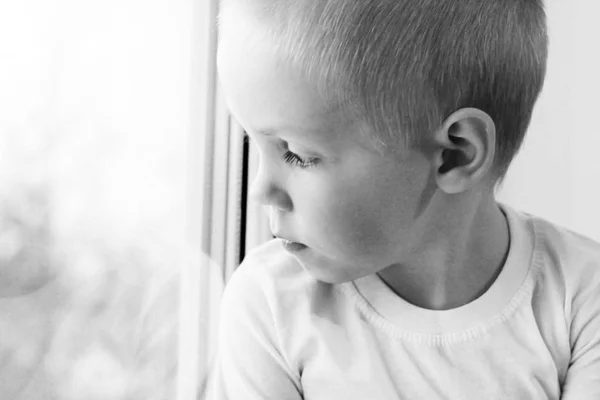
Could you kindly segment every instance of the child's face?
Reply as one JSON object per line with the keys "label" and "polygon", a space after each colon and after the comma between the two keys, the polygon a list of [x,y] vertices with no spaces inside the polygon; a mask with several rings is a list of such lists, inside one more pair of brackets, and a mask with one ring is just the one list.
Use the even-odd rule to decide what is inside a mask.
{"label": "child's face", "polygon": [[[426,158],[415,151],[407,151],[394,157],[381,155],[369,148],[358,129],[358,123],[343,117],[341,111],[323,102],[314,86],[278,60],[269,50],[268,42],[250,45],[237,33],[224,30],[219,53],[219,75],[229,109],[250,136],[260,155],[259,169],[250,194],[268,209],[273,234],[307,245],[305,249],[292,253],[315,278],[326,282],[337,283],[351,280],[374,273],[410,257],[422,242],[425,213],[432,191],[428,178],[431,167]],[[296,154],[311,165],[303,168],[288,150]]]}

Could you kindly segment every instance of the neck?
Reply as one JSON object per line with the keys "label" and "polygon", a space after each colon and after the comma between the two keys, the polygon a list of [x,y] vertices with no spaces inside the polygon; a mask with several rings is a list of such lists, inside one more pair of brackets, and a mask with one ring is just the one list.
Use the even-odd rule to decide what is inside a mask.
{"label": "neck", "polygon": [[483,294],[495,280],[502,268],[509,248],[509,231],[505,217],[491,194],[487,197],[479,194],[470,194],[478,205],[473,207],[473,202],[457,198],[450,200],[446,198],[438,202],[446,205],[442,207],[436,207],[438,211],[429,213],[427,217],[428,227],[424,234],[426,245],[414,252],[415,256],[404,262],[390,266],[379,273],[384,282],[395,292],[407,301],[417,306],[428,309],[443,310],[459,307],[474,300]]}

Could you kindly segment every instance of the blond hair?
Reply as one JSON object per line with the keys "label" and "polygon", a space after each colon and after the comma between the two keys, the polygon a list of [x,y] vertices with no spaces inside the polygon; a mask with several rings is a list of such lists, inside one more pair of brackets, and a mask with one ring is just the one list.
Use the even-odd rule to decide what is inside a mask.
{"label": "blond hair", "polygon": [[454,111],[467,107],[478,108],[490,115],[495,122],[497,135],[494,167],[497,177],[502,177],[521,145],[545,77],[548,44],[545,13],[542,0],[222,0],[222,14],[226,14],[228,7],[249,10],[249,15],[276,44],[277,50],[283,57],[316,82],[328,100],[345,108],[349,116],[363,120],[374,130],[376,142],[383,148],[419,146]]}

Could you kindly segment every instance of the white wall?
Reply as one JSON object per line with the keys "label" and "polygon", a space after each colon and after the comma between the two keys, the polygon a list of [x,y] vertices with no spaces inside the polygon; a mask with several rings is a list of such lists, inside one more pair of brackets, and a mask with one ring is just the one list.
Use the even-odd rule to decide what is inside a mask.
{"label": "white wall", "polygon": [[544,89],[537,104],[530,129],[523,148],[515,160],[503,186],[498,195],[498,199],[517,208],[543,217],[600,241],[600,128],[597,121],[600,114],[600,23],[597,16],[600,9],[600,3],[596,0],[547,0],[547,8],[550,42],[550,50],[547,77]]}

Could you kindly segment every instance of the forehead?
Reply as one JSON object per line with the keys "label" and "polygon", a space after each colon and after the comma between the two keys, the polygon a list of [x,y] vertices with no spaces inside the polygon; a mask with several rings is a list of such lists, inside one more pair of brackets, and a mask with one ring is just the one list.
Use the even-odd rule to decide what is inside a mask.
{"label": "forehead", "polygon": [[317,85],[298,70],[285,62],[275,52],[273,43],[266,35],[262,35],[245,22],[240,25],[223,24],[218,56],[218,70],[220,83],[230,110],[243,126],[250,131],[302,131],[306,133],[334,134],[350,122],[340,104],[327,100],[318,89]]}

